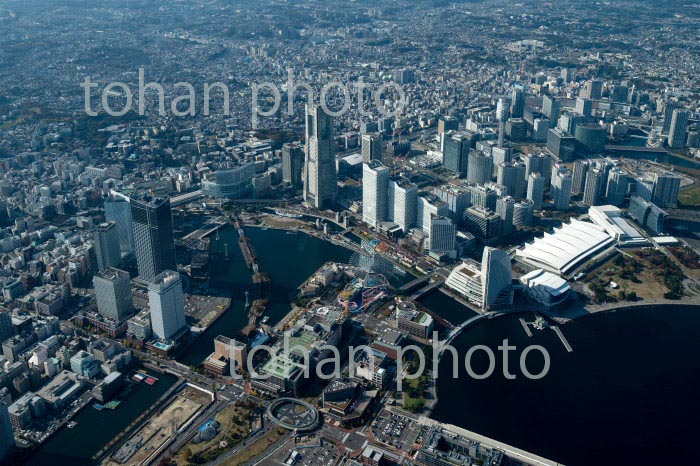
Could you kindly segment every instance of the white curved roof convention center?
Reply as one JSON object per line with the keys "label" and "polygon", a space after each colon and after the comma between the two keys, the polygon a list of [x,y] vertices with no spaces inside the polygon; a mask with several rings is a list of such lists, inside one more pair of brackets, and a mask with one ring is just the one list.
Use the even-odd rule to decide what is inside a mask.
{"label": "white curved roof convention center", "polygon": [[576,268],[592,258],[614,246],[616,242],[601,226],[571,218],[571,222],[554,229],[554,233],[546,233],[542,238],[538,238],[517,251],[516,256],[523,262],[551,272],[563,275],[573,272]]}

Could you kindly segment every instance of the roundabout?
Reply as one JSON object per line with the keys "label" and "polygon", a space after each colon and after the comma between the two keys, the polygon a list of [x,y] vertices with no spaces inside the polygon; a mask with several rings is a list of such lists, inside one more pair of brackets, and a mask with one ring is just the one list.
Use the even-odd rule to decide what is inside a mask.
{"label": "roundabout", "polygon": [[271,403],[267,410],[267,414],[268,418],[280,426],[289,430],[308,431],[313,429],[318,426],[320,420],[318,410],[307,402],[293,398],[279,398]]}

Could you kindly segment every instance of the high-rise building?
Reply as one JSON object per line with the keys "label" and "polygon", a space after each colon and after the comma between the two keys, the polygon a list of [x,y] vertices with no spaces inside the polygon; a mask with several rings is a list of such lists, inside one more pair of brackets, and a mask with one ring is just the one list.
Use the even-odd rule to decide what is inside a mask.
{"label": "high-rise building", "polygon": [[472,205],[486,208],[491,210],[495,210],[496,203],[499,196],[505,194],[497,192],[493,185],[471,185],[466,188],[470,191],[471,203]]}
{"label": "high-rise building", "polygon": [[482,184],[489,182],[491,180],[493,169],[493,157],[481,151],[474,150],[469,153],[468,160],[467,180],[471,183]]}
{"label": "high-rise building", "polygon": [[507,236],[511,234],[513,230],[513,220],[515,201],[512,196],[505,196],[498,198],[496,204],[496,213],[500,218],[500,236]]}
{"label": "high-rise building", "polygon": [[463,223],[464,212],[471,204],[471,192],[465,184],[454,185],[452,184],[445,184],[434,189],[434,193],[443,201],[447,203],[449,211],[448,217],[457,225]]}
{"label": "high-rise building", "polygon": [[418,190],[417,186],[404,177],[396,177],[389,181],[388,202],[388,218],[392,221],[400,226],[405,233],[416,224],[417,207],[418,197]]}
{"label": "high-rise building", "polygon": [[545,182],[544,178],[538,173],[532,173],[528,178],[527,194],[527,198],[533,202],[533,208],[536,210],[542,210],[543,200],[544,196]]}
{"label": "high-rise building", "polygon": [[424,232],[429,233],[431,215],[435,215],[441,217],[447,217],[449,213],[449,209],[447,203],[443,201],[434,194],[426,192],[419,194],[417,198],[416,226],[422,229]]}
{"label": "high-rise building", "polygon": [[452,130],[456,131],[459,127],[459,121],[455,117],[449,116],[441,116],[438,120],[438,136],[439,136],[448,131]]}
{"label": "high-rise building", "polygon": [[302,145],[298,143],[285,143],[282,148],[282,156],[283,182],[287,183],[295,187],[300,187],[303,185],[302,180],[302,176],[304,165],[304,153]]}
{"label": "high-rise building", "polygon": [[560,114],[561,106],[559,101],[554,96],[546,95],[543,98],[542,112],[550,121],[552,126],[555,126],[559,118]]}
{"label": "high-rise building", "polygon": [[452,259],[456,258],[456,227],[452,221],[448,218],[435,215],[431,215],[429,234],[429,252],[438,253],[447,253]]}
{"label": "high-rise building", "polygon": [[314,207],[319,209],[327,207],[328,203],[334,202],[337,191],[337,178],[333,118],[324,112],[320,105],[306,106],[306,153],[304,183],[304,201]]}
{"label": "high-rise building", "polygon": [[513,226],[517,228],[529,227],[533,226],[534,222],[534,202],[528,199],[520,201],[516,203],[514,207],[513,218]]}
{"label": "high-rise building", "polygon": [[580,95],[584,98],[589,99],[601,99],[602,93],[603,81],[595,79],[595,80],[587,81],[584,86]]}
{"label": "high-rise building", "polygon": [[538,173],[542,176],[546,183],[549,183],[551,178],[552,163],[552,159],[547,153],[540,153],[534,154],[527,154],[523,157],[526,169],[525,175],[529,180],[529,176],[533,173]]}
{"label": "high-rise building", "polygon": [[610,98],[613,102],[620,103],[627,103],[629,98],[629,89],[626,85],[617,84],[613,86],[613,87],[610,93]]}
{"label": "high-rise building", "polygon": [[582,115],[588,119],[592,116],[593,102],[589,99],[581,97],[578,97],[576,101],[576,112]]}
{"label": "high-rise building", "polygon": [[672,122],[674,110],[681,108],[681,104],[676,101],[667,101],[664,107],[664,117],[663,121],[662,134],[669,134]]}
{"label": "high-rise building", "polygon": [[159,339],[168,340],[177,335],[180,331],[186,327],[184,308],[184,300],[181,279],[179,273],[170,270],[166,270],[156,276],[154,280],[148,285],[148,294],[150,314],[152,330],[154,336]]}
{"label": "high-rise building", "polygon": [[565,210],[569,208],[570,200],[572,193],[572,176],[568,169],[564,166],[555,166],[551,184],[550,193],[554,203],[554,208],[558,210]]}
{"label": "high-rise building", "polygon": [[519,88],[513,88],[511,95],[511,102],[510,113],[511,118],[522,118],[524,114],[526,103],[526,96],[523,90]]}
{"label": "high-rise building", "polygon": [[131,209],[133,224],[137,264],[140,279],[150,282],[159,274],[165,270],[176,270],[177,266],[176,260],[171,209],[169,197],[158,197],[143,196],[131,199]]}
{"label": "high-rise building", "polygon": [[653,235],[658,235],[664,233],[664,225],[667,213],[654,204],[637,196],[631,196],[630,201],[629,213],[641,226],[651,231]]}
{"label": "high-rise building", "polygon": [[605,173],[601,170],[595,169],[587,171],[584,191],[583,202],[585,205],[592,206],[600,205],[601,201],[601,196],[604,191],[605,177]]}
{"label": "high-rise building", "polygon": [[415,73],[412,69],[408,69],[404,68],[405,69],[400,69],[396,70],[395,75],[395,79],[398,84],[406,84],[415,82]]}
{"label": "high-rise building", "polygon": [[606,191],[606,203],[617,206],[623,203],[627,193],[628,183],[628,176],[621,168],[614,168],[608,173],[608,177]]}
{"label": "high-rise building", "polygon": [[444,137],[443,164],[446,168],[460,175],[463,175],[467,173],[471,139],[464,134],[456,133],[451,134],[446,133]]}
{"label": "high-rise building", "polygon": [[669,207],[676,207],[678,200],[678,195],[680,188],[681,178],[669,172],[662,174],[655,174],[654,189],[652,200],[653,203],[662,208]]}
{"label": "high-rise building", "polygon": [[521,162],[510,162],[508,163],[500,163],[498,167],[497,179],[497,183],[506,187],[508,191],[508,195],[518,198],[522,197],[526,189],[526,166]]}
{"label": "high-rise building", "polygon": [[380,133],[368,133],[366,134],[362,134],[361,145],[361,151],[364,163],[367,163],[371,161],[382,161],[382,137]]}
{"label": "high-rise building", "polygon": [[575,195],[583,192],[585,184],[586,176],[590,166],[590,162],[586,160],[576,160],[574,164],[572,180],[572,194]]}
{"label": "high-rise building", "polygon": [[482,259],[482,281],[483,309],[487,310],[510,306],[513,302],[512,269],[510,257],[505,251],[489,247],[485,247],[483,252]]}
{"label": "high-rise building", "polygon": [[95,254],[97,260],[98,270],[103,270],[109,267],[117,266],[121,262],[121,257],[119,237],[117,229],[117,224],[114,222],[105,222],[100,224],[95,228],[94,237]]}
{"label": "high-rise building", "polygon": [[653,198],[654,188],[655,183],[654,179],[644,177],[637,180],[635,192],[637,196],[646,201],[651,202]]}
{"label": "high-rise building", "polygon": [[363,206],[363,222],[375,228],[381,223],[388,219],[388,200],[390,171],[378,161],[373,161],[363,164],[362,190]]}
{"label": "high-rise building", "polygon": [[14,335],[14,329],[12,321],[12,316],[9,310],[0,309],[0,342],[3,342]]}
{"label": "high-rise building", "polygon": [[492,244],[500,237],[500,223],[501,217],[489,209],[478,206],[470,206],[465,213],[465,228],[484,244]]}
{"label": "high-rise building", "polygon": [[15,443],[12,425],[9,414],[7,405],[1,402],[0,403],[0,461],[5,460],[15,447]]}
{"label": "high-rise building", "polygon": [[668,143],[669,147],[676,148],[683,148],[687,140],[687,135],[688,121],[690,113],[685,110],[675,109],[672,116],[670,129],[669,130]]}
{"label": "high-rise building", "polygon": [[128,272],[114,268],[108,268],[104,270],[96,273],[93,278],[93,283],[95,290],[97,307],[99,314],[116,322],[121,322],[133,314],[133,306],[130,277]]}
{"label": "high-rise building", "polygon": [[116,222],[119,239],[120,250],[122,254],[133,254],[135,251],[135,244],[132,219],[130,201],[129,197],[114,193],[106,199],[104,204],[106,221]]}

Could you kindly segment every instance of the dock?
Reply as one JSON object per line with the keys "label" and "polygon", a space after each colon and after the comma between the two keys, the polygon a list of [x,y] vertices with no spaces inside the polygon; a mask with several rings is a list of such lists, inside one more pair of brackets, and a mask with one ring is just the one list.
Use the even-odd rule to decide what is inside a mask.
{"label": "dock", "polygon": [[519,318],[519,320],[528,337],[532,337],[533,335],[527,323],[523,318]]}
{"label": "dock", "polygon": [[558,336],[562,342],[564,346],[568,352],[573,352],[573,348],[571,346],[558,326],[553,326],[552,328]]}

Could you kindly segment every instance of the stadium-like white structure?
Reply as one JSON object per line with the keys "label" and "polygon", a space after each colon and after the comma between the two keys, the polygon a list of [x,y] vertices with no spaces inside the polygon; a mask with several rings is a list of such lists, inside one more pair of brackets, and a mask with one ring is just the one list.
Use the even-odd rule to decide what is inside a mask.
{"label": "stadium-like white structure", "polygon": [[517,259],[523,263],[555,273],[562,276],[570,275],[578,268],[593,258],[607,254],[617,244],[616,240],[607,233],[604,228],[594,224],[571,218],[571,222],[554,229],[554,233],[545,233],[542,238],[537,238],[531,243],[527,244],[516,252]]}

